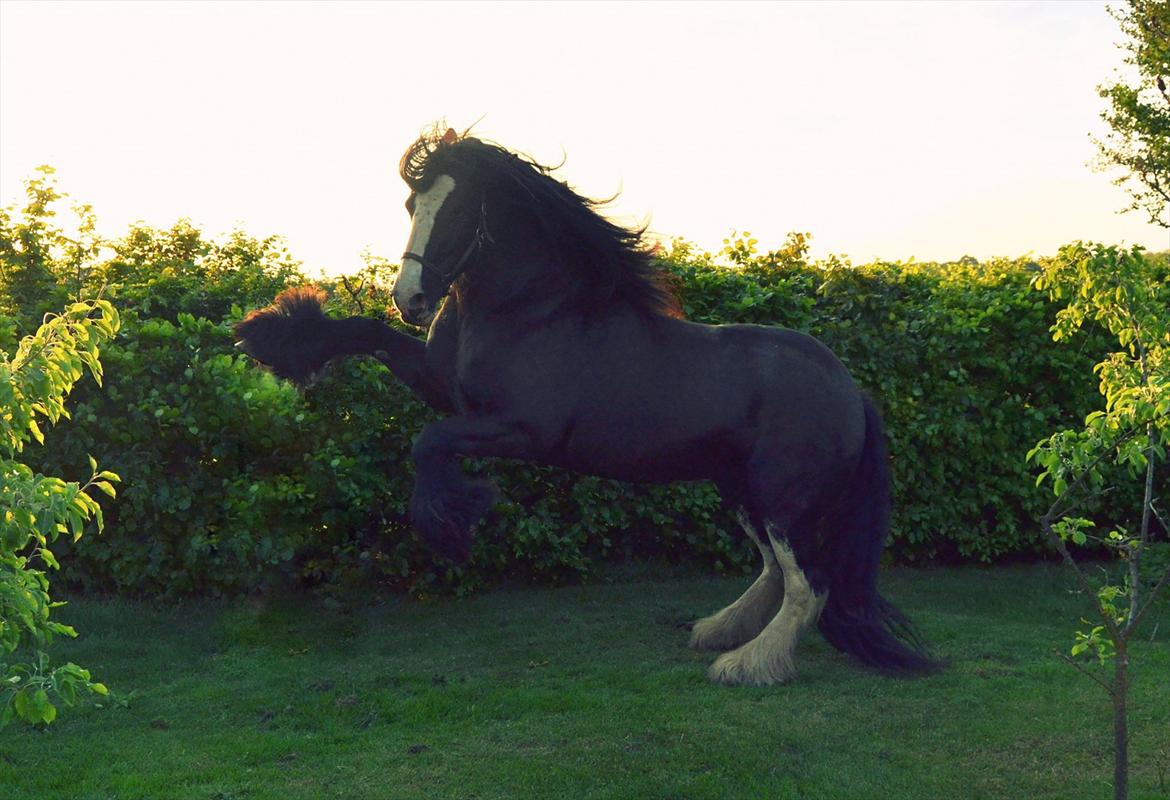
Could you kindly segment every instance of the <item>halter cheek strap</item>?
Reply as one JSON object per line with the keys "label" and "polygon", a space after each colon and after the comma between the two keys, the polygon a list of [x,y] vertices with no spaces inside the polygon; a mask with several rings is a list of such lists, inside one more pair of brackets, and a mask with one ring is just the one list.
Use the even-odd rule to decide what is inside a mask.
{"label": "halter cheek strap", "polygon": [[425,273],[430,273],[446,286],[443,292],[444,296],[451,283],[461,275],[470,261],[472,256],[481,245],[481,237],[477,234],[472,240],[464,252],[449,271],[442,270],[438,265],[419,254],[408,251],[403,253],[402,260],[410,259],[419,263]]}
{"label": "halter cheek strap", "polygon": [[449,271],[442,270],[438,265],[418,254],[406,250],[402,257],[403,261],[410,259],[419,263],[424,273],[431,273],[444,286],[439,298],[445,297],[449,291],[451,285],[466,269],[472,258],[485,244],[493,241],[484,224],[485,220],[482,217],[486,216],[481,208],[481,221],[467,247]]}

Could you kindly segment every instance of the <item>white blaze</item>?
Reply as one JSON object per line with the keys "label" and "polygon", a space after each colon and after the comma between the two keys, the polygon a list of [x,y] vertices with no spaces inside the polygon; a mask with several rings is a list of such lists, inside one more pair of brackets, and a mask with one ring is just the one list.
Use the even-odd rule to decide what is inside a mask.
{"label": "white blaze", "polygon": [[[405,251],[425,258],[428,243],[438,214],[444,202],[455,188],[455,182],[450,176],[440,175],[427,190],[416,195],[415,200],[412,227]],[[405,258],[393,292],[396,305],[402,310],[410,298],[421,292],[422,265],[413,258]]]}

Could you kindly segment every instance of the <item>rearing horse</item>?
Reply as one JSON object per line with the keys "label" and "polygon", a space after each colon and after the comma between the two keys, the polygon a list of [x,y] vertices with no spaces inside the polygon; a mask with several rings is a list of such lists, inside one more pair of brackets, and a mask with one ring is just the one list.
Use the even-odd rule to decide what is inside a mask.
{"label": "rearing horse", "polygon": [[282,375],[301,381],[334,357],[374,354],[431,406],[450,415],[425,427],[412,448],[418,475],[410,507],[415,526],[435,549],[457,560],[469,557],[474,526],[494,501],[491,487],[465,477],[459,462],[466,456],[520,459],[629,482],[713,481],[762,556],[763,572],[735,603],[694,624],[690,645],[701,650],[724,650],[710,668],[711,679],[728,684],[774,685],[794,678],[793,654],[800,632],[815,622],[831,645],[882,671],[905,674],[937,670],[906,618],[877,592],[878,561],[888,532],[890,485],[883,429],[876,409],[831,351],[808,335],[775,326],[697,324],[685,320],[663,272],[654,265],[640,233],[613,224],[545,167],[481,139],[436,131],[420,137],[403,156],[399,172],[412,191],[406,205],[414,222],[392,296],[405,322],[430,328],[425,343],[370,318],[330,319],[321,312],[319,291],[295,288],[240,323],[237,332],[244,350]]}

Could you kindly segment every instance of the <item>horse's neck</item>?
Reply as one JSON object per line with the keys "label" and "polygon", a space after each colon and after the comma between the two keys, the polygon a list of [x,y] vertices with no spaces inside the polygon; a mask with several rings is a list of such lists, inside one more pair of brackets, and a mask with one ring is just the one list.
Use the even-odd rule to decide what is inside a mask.
{"label": "horse's neck", "polygon": [[519,323],[526,319],[541,319],[556,311],[573,292],[576,277],[560,266],[557,254],[533,241],[522,247],[493,247],[480,262],[467,270],[464,280],[454,287],[452,293],[461,316],[482,316]]}

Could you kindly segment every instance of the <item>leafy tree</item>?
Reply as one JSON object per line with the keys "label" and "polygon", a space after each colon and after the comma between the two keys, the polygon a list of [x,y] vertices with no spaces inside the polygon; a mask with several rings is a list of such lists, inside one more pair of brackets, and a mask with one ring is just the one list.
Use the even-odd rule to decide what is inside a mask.
{"label": "leafy tree", "polygon": [[45,568],[59,567],[49,545],[64,534],[80,540],[88,520],[95,519],[99,533],[103,525],[101,508],[90,494],[95,490],[114,496],[115,473],[100,470],[90,457],[91,476],[84,485],[38,474],[16,459],[30,441],[45,443],[39,420],[54,423],[69,415],[63,400],[87,369],[100,384],[102,372],[98,350],[117,333],[119,316],[107,300],[74,303],[62,314],[48,317],[35,334],[24,337],[12,355],[0,350],[0,640],[0,726],[17,717],[29,723],[51,723],[58,713],[53,698],[71,706],[82,691],[106,695],[106,687],[91,680],[90,672],[70,662],[53,668],[46,650],[56,636],[77,636],[74,629],[51,619],[51,611],[62,604],[51,601]]}
{"label": "leafy tree", "polygon": [[103,242],[96,233],[96,218],[89,204],[73,204],[75,236],[68,236],[56,222],[58,207],[67,195],[58,191],[52,166],[41,165],[25,183],[26,204],[19,212],[13,207],[0,208],[0,288],[0,314],[8,317],[16,326],[5,330],[29,333],[37,327],[45,313],[59,309],[71,298],[78,301],[86,294],[92,296],[93,265]]}
{"label": "leafy tree", "polygon": [[1136,68],[1136,82],[1117,81],[1099,86],[1098,93],[1109,103],[1102,116],[1112,130],[1106,138],[1097,142],[1104,168],[1119,167],[1126,171],[1115,182],[1128,190],[1133,201],[1129,209],[1145,211],[1153,224],[1170,228],[1170,217],[1166,213],[1170,197],[1170,90],[1166,87],[1170,77],[1170,3],[1166,0],[1130,0],[1123,8],[1110,10],[1128,39],[1121,45],[1127,52],[1126,63]]}
{"label": "leafy tree", "polygon": [[[1139,246],[1129,250],[1080,243],[1064,247],[1056,258],[1046,263],[1033,284],[1066,303],[1052,328],[1054,340],[1066,339],[1089,322],[1105,327],[1121,347],[1095,366],[1105,407],[1087,415],[1082,428],[1061,431],[1038,443],[1027,457],[1042,468],[1037,483],[1051,479],[1055,500],[1041,521],[1043,530],[1066,564],[1072,568],[1084,594],[1091,599],[1095,618],[1088,629],[1077,632],[1069,660],[1108,691],[1114,707],[1114,797],[1128,797],[1127,697],[1130,686],[1130,643],[1158,594],[1170,581],[1170,566],[1162,565],[1160,575],[1143,574],[1143,562],[1170,544],[1155,541],[1155,520],[1165,532],[1168,522],[1155,497],[1155,466],[1165,461],[1170,440],[1170,316],[1170,285],[1162,268],[1144,256]],[[1071,513],[1088,509],[1105,493],[1116,491],[1125,479],[1142,484],[1136,533],[1121,525],[1110,525],[1103,533],[1094,521]],[[1087,569],[1073,557],[1070,546],[1091,545],[1113,552],[1124,567],[1121,575],[1096,582]],[[1095,659],[1103,666],[1112,660],[1112,678],[1103,679],[1076,657]]]}

